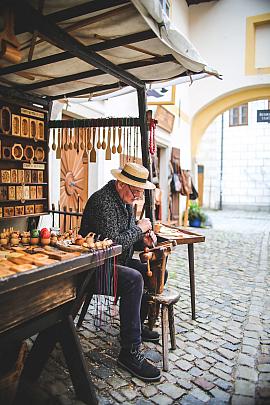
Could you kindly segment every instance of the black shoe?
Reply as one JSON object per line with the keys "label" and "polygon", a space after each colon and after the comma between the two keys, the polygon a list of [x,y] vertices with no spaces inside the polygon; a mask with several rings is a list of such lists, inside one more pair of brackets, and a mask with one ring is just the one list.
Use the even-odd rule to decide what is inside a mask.
{"label": "black shoe", "polygon": [[158,343],[159,341],[160,336],[158,332],[154,331],[152,331],[148,328],[143,326],[141,336],[143,342],[149,342]]}
{"label": "black shoe", "polygon": [[142,352],[139,351],[139,349],[121,349],[118,359],[118,365],[127,370],[133,375],[142,380],[147,382],[148,381],[152,382],[159,381],[161,376],[160,370],[155,367],[148,362],[145,358]]}

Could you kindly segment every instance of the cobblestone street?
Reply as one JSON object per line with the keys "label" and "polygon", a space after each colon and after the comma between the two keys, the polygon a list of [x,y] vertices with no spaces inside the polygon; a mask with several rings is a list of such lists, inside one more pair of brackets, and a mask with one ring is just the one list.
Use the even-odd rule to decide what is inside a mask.
{"label": "cobblestone street", "polygon": [[[119,350],[118,333],[118,325],[104,327],[99,330],[95,329],[91,315],[91,308],[79,333],[91,375],[100,399],[100,404],[132,404],[143,405],[152,404],[167,405],[171,404],[192,405],[210,404],[215,405],[263,405],[270,404],[270,299],[269,292],[270,276],[269,272],[270,254],[269,243],[270,213],[258,212],[226,211],[222,212],[208,212],[214,227],[207,229],[192,229],[207,236],[205,243],[195,244],[196,306],[196,321],[191,321],[190,295],[187,252],[187,245],[177,246],[169,260],[169,285],[181,291],[180,300],[175,306],[176,343],[178,347],[169,354],[169,372],[163,372],[161,381],[157,383],[144,383],[118,368],[115,361]],[[56,349],[39,381],[43,393],[34,405],[44,403],[48,404],[78,405],[83,403],[76,399],[60,350]],[[144,348],[156,363],[162,367],[160,354],[156,356],[153,350],[162,351],[161,345],[150,344],[144,344]]]}

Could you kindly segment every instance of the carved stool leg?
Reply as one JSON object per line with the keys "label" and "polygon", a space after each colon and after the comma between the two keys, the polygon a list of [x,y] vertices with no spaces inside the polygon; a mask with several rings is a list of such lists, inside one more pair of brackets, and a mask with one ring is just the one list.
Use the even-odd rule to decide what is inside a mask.
{"label": "carved stool leg", "polygon": [[162,304],[161,310],[162,330],[162,341],[163,361],[163,369],[164,371],[168,371],[169,367],[168,360],[168,339],[169,327],[168,310],[168,306]]}
{"label": "carved stool leg", "polygon": [[173,304],[170,304],[168,307],[169,326],[170,331],[171,349],[174,350],[176,349],[176,342],[175,333],[174,316],[174,311]]}

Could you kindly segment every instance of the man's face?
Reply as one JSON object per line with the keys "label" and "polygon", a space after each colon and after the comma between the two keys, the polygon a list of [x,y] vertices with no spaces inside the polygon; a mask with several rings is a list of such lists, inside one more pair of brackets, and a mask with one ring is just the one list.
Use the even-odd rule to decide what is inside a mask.
{"label": "man's face", "polygon": [[143,189],[133,186],[126,184],[127,183],[118,182],[118,186],[117,189],[120,196],[120,197],[125,204],[132,204],[134,201],[142,198],[144,193],[144,189]]}

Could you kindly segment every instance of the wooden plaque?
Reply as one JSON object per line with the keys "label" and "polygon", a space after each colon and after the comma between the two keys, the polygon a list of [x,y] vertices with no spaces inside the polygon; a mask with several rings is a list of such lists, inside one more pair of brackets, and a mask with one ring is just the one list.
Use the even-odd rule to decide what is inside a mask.
{"label": "wooden plaque", "polygon": [[166,131],[170,133],[172,132],[175,118],[174,114],[170,112],[165,108],[159,105],[157,108],[155,115],[155,119],[159,122],[158,123],[157,125]]}

